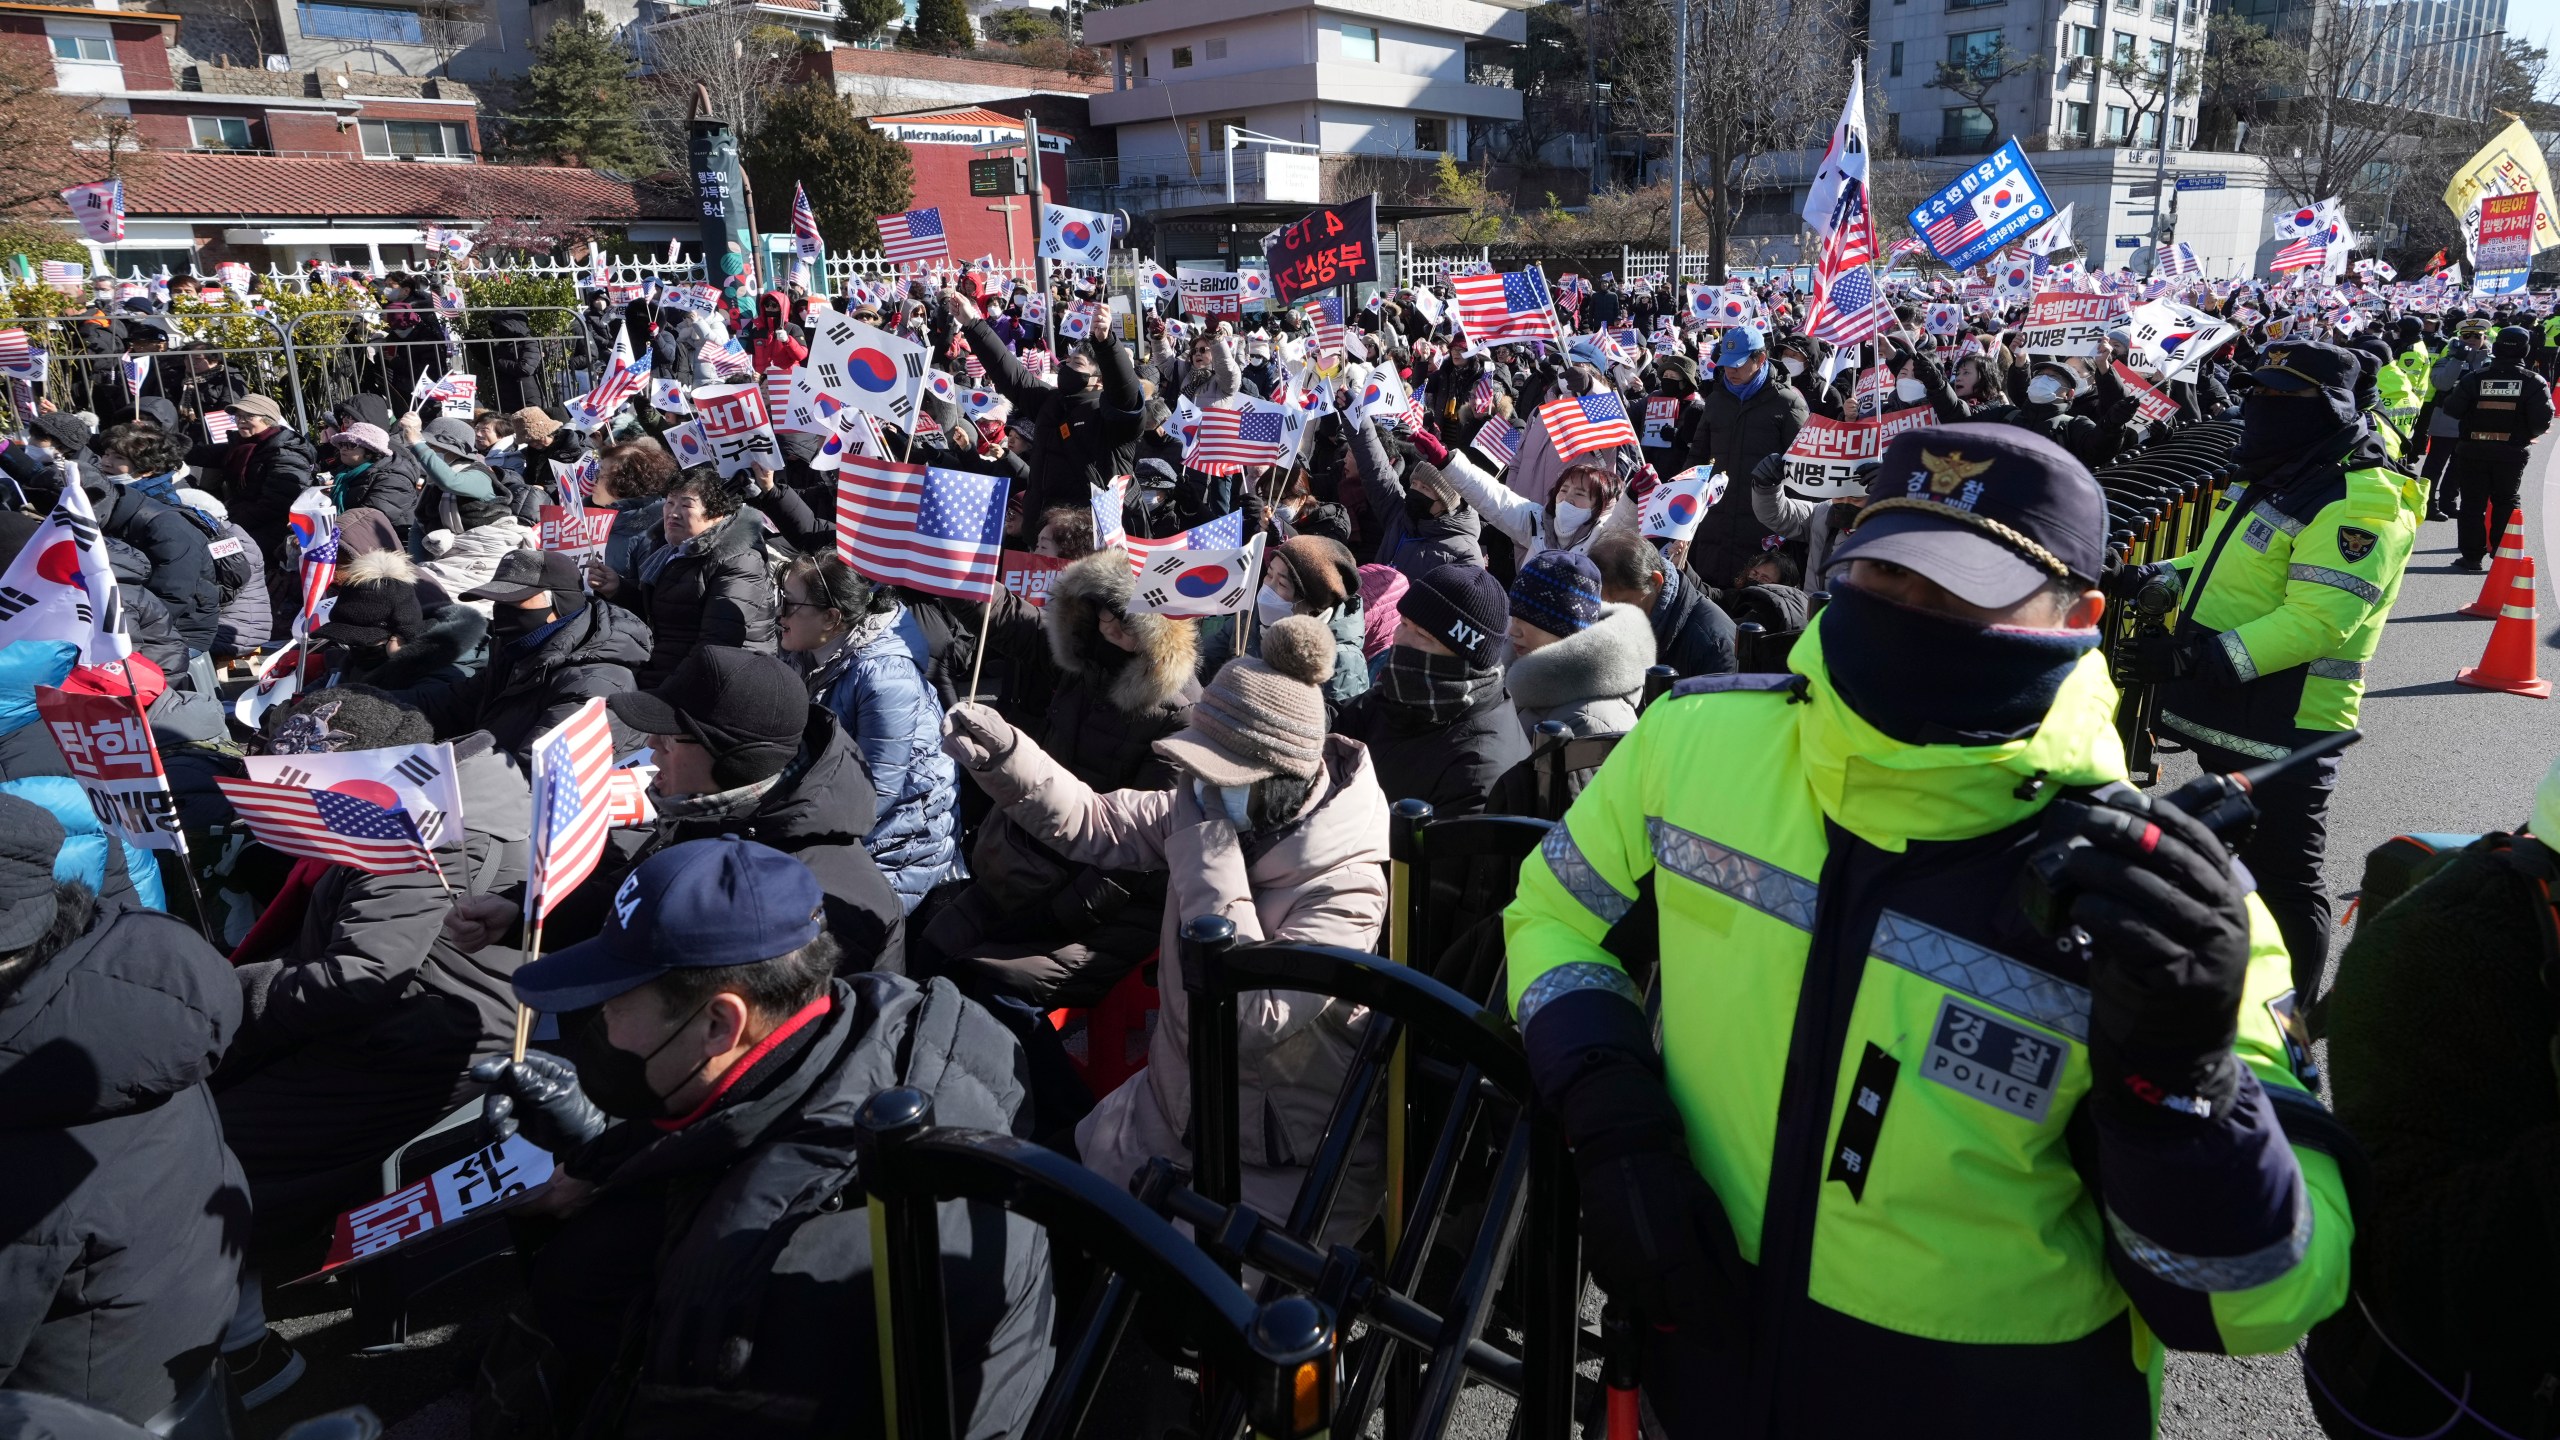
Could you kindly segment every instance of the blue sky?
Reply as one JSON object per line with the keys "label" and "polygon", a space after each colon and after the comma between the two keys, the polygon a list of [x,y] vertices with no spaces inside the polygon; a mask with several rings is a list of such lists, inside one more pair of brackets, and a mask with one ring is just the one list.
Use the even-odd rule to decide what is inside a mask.
{"label": "blue sky", "polygon": [[2560,49],[2554,42],[2560,39],[2560,0],[2508,0],[2507,28],[2510,35],[2550,48]]}

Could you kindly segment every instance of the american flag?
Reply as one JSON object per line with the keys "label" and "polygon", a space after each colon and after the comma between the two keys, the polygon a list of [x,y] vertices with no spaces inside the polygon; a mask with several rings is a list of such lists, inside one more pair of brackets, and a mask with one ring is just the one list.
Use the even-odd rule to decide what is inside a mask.
{"label": "american flag", "polygon": [[1615,446],[1633,446],[1638,443],[1621,396],[1613,392],[1577,396],[1565,395],[1539,406],[1537,413],[1561,461],[1570,461],[1586,453]]}
{"label": "american flag", "polygon": [[63,293],[76,295],[85,276],[85,268],[79,263],[47,260],[40,263],[40,279],[46,285]]}
{"label": "american flag", "polygon": [[1926,231],[1929,248],[1941,256],[1955,255],[1983,234],[1985,228],[1982,218],[1971,205],[1963,205],[1928,225]]}
{"label": "american flag", "polygon": [[803,186],[796,181],[792,215],[792,228],[796,256],[800,261],[815,264],[823,259],[823,243],[813,209]]}
{"label": "american flag", "polygon": [[1461,328],[1473,343],[1494,344],[1506,339],[1545,340],[1560,344],[1551,297],[1541,271],[1534,266],[1526,271],[1457,276],[1450,282],[1456,294]]}
{"label": "american flag", "polygon": [[1490,371],[1480,371],[1470,393],[1469,402],[1483,415],[1491,415],[1497,402],[1497,389]]}
{"label": "american flag", "polygon": [[1122,536],[1119,541],[1129,552],[1133,572],[1142,570],[1147,561],[1167,550],[1237,549],[1243,545],[1243,512],[1239,510],[1168,537],[1153,539]]}
{"label": "american flag", "polygon": [[1312,326],[1317,349],[1322,353],[1338,353],[1344,350],[1346,329],[1340,295],[1327,295],[1307,300],[1302,311]]}
{"label": "american flag", "polygon": [[581,403],[582,407],[597,417],[609,416],[646,389],[652,378],[653,351],[634,357],[627,330],[618,330],[613,358],[605,374]]}
{"label": "american flag", "polygon": [[948,257],[948,239],[938,207],[928,207],[877,218],[884,256],[895,262],[903,263]]}
{"label": "american flag", "polygon": [[771,417],[782,417],[790,410],[795,379],[801,367],[766,371],[761,380],[767,415]]}
{"label": "american flag", "polygon": [[836,522],[838,551],[852,569],[873,580],[964,600],[984,600],[999,582],[1001,545],[1008,489],[1006,478],[848,455],[839,470]]}
{"label": "american flag", "polygon": [[532,840],[531,874],[526,893],[526,918],[537,923],[590,876],[602,853],[613,815],[607,792],[614,759],[612,737],[603,699],[591,697],[569,718],[535,740],[532,750],[532,789],[535,819]]}
{"label": "american flag", "polygon": [[1861,179],[1845,185],[1839,204],[1840,216],[1832,231],[1825,238],[1825,251],[1837,247],[1838,254],[1833,263],[1839,267],[1869,264],[1877,255],[1876,238],[1867,201],[1866,187]]}
{"label": "american flag", "polygon": [[25,370],[31,366],[32,360],[30,343],[26,331],[22,329],[0,330],[0,369]]}
{"label": "american flag", "polygon": [[1273,465],[1279,462],[1285,427],[1281,406],[1241,395],[1201,408],[1198,435],[1185,456],[1186,465],[1201,469],[1218,464],[1245,466]]}
{"label": "american flag", "polygon": [[441,869],[406,809],[383,806],[351,793],[219,776],[215,782],[259,841],[279,853],[345,865],[377,875]]}
{"label": "american flag", "polygon": [[1917,238],[1907,237],[1894,242],[1890,248],[1890,255],[1896,259],[1907,254],[1926,253],[1928,246]]}
{"label": "american flag", "polygon": [[1107,486],[1089,488],[1095,549],[1104,549],[1123,544],[1125,540],[1124,519],[1125,494],[1132,477],[1123,474],[1113,477]]}
{"label": "american flag", "polygon": [[2158,269],[2160,274],[2173,278],[2201,278],[2204,273],[2201,263],[2188,242],[2180,241],[2163,248],[2160,254]]}
{"label": "american flag", "polygon": [[148,376],[151,366],[151,357],[147,354],[128,354],[121,358],[121,371],[129,402],[138,404],[142,387]]}
{"label": "american flag", "polygon": [[460,401],[468,405],[476,401],[478,382],[478,376],[465,372],[452,372],[444,375],[429,393],[429,398],[441,401]]}
{"label": "american flag", "polygon": [[288,517],[292,536],[300,549],[299,571],[302,593],[294,630],[297,635],[307,635],[319,621],[319,609],[333,582],[339,554],[339,529],[336,509],[329,491],[315,487],[296,499]]}
{"label": "american flag", "polygon": [[1555,293],[1559,301],[1569,310],[1577,314],[1584,300],[1590,292],[1590,286],[1578,273],[1567,272],[1560,275],[1555,287]]}
{"label": "american flag", "polygon": [[1511,421],[1495,416],[1486,420],[1470,442],[1472,448],[1486,458],[1506,467],[1516,459],[1521,433],[1520,427]]}
{"label": "american flag", "polygon": [[1874,282],[1872,272],[1862,264],[1829,278],[1809,320],[1806,332],[1814,338],[1840,345],[1857,344],[1871,339],[1893,323],[1894,317]]}
{"label": "american flag", "polygon": [[707,339],[699,347],[697,357],[702,367],[724,381],[753,375],[752,357],[735,335],[730,335],[717,342]]}
{"label": "american flag", "polygon": [[2270,262],[2271,270],[2282,272],[2325,266],[2327,257],[2327,246],[2323,238],[2303,238],[2295,241],[2281,249]]}
{"label": "american flag", "polygon": [[237,423],[231,413],[225,410],[209,411],[201,418],[209,443],[218,444],[228,441],[236,433]]}

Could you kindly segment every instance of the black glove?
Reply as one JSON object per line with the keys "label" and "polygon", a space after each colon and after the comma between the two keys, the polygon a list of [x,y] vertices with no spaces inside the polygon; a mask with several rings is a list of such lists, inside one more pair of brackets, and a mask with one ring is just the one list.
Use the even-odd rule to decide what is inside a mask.
{"label": "black glove", "polygon": [[489,1087],[484,1098],[482,1124],[492,1144],[521,1131],[533,1144],[556,1157],[564,1157],[583,1147],[610,1126],[608,1118],[582,1093],[575,1065],[562,1057],[535,1050],[520,1062],[489,1058],[473,1063],[469,1077]]}
{"label": "black glove", "polygon": [[2071,849],[2063,873],[2078,891],[2069,914],[2090,937],[2090,1052],[2097,1100],[2113,1115],[2153,1123],[2178,1114],[2207,1118],[2225,1114],[2242,1073],[2231,1049],[2251,955],[2246,898],[2222,843],[2198,821],[2171,805],[2128,800],[2084,808],[2072,828],[2089,843]]}
{"label": "black glove", "polygon": [[2136,639],[2129,677],[2137,683],[2164,683],[2184,679],[2196,670],[2198,663],[2198,637],[2169,634],[2150,634]]}
{"label": "black glove", "polygon": [[2166,561],[2142,565],[2119,565],[2101,575],[2100,588],[2110,606],[2120,608],[2131,606],[2145,587],[2160,579],[2174,579],[2174,567]]}
{"label": "black glove", "polygon": [[1257,492],[1248,491],[1241,501],[1244,531],[1248,537],[1262,532],[1269,521],[1269,505]]}
{"label": "black glove", "polygon": [[1749,477],[1752,484],[1762,488],[1773,488],[1780,484],[1785,475],[1786,459],[1783,451],[1766,456],[1753,467]]}
{"label": "black glove", "polygon": [[1742,1344],[1745,1272],[1731,1228],[1717,1198],[1685,1151],[1685,1127],[1665,1087],[1639,1009],[1613,996],[1574,997],[1553,1003],[1622,1007],[1625,1024],[1594,1029],[1571,1077],[1557,1088],[1556,1106],[1572,1145],[1579,1186],[1586,1262],[1607,1295],[1630,1306],[1649,1323],[1695,1330],[1708,1344],[1732,1348]]}

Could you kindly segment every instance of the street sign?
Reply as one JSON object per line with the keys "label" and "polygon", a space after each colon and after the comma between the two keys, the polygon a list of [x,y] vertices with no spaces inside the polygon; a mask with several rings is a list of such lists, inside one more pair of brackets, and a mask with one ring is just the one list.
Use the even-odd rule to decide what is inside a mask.
{"label": "street sign", "polygon": [[1026,161],[1018,157],[969,161],[969,193],[973,196],[998,196],[1028,194]]}
{"label": "street sign", "polygon": [[2128,236],[2118,236],[2114,238],[2114,247],[2120,249],[2138,249],[2145,243],[2142,237]]}
{"label": "street sign", "polygon": [[2228,175],[2220,173],[2183,175],[2176,177],[2176,190],[2181,191],[2219,191],[2226,188]]}
{"label": "street sign", "polygon": [[2153,198],[2159,194],[2159,187],[2157,183],[2147,183],[2131,186],[2128,192],[2129,198]]}

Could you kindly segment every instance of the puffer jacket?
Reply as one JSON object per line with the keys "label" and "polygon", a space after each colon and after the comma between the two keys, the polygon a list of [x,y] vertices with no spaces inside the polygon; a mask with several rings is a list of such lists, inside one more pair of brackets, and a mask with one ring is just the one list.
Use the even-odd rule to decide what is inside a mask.
{"label": "puffer jacket", "polygon": [[381,512],[399,532],[405,533],[416,520],[425,476],[415,456],[404,448],[396,447],[393,454],[378,458],[356,471],[339,471],[330,478],[333,496],[341,511],[367,507]]}
{"label": "puffer jacket", "polygon": [[89,926],[0,995],[0,1169],[12,1178],[0,1191],[0,1387],[44,1391],[79,1401],[138,1424],[155,1416],[209,1363],[238,1300],[238,1254],[248,1244],[249,1196],[206,1085],[241,1020],[241,993],[224,959],[180,921],[110,901],[101,904]]}
{"label": "puffer jacket", "polygon": [[420,546],[426,557],[418,562],[418,573],[460,604],[476,610],[485,620],[492,610],[492,601],[461,601],[460,596],[491,581],[501,560],[513,550],[537,548],[539,532],[508,513],[473,528],[433,529],[420,538]]}
{"label": "puffer jacket", "polygon": [[777,650],[775,586],[763,551],[760,521],[742,510],[711,530],[679,545],[668,545],[663,530],[654,531],[634,549],[613,602],[634,610],[647,622],[653,638],[652,654],[639,674],[640,688],[651,689],[671,674],[683,658],[701,645],[731,645],[770,654]]}
{"label": "puffer jacket", "polygon": [[[1637,527],[1641,506],[1621,487],[1607,511],[1586,523],[1576,534],[1561,536],[1553,533],[1555,520],[1550,499],[1532,500],[1507,488],[1493,475],[1482,470],[1464,453],[1452,452],[1440,471],[1454,484],[1469,506],[1497,531],[1509,538],[1522,560],[1558,547],[1584,554],[1603,534]],[[1406,571],[1410,578],[1426,572]]]}
{"label": "puffer jacket", "polygon": [[1562,722],[1572,737],[1622,734],[1634,727],[1646,669],[1656,662],[1652,628],[1644,613],[1631,605],[1607,604],[1589,627],[1512,660],[1504,678],[1525,737],[1534,746],[1538,724],[1550,721]]}
{"label": "puffer jacket", "polygon": [[[1240,836],[1228,821],[1204,817],[1192,786],[1097,793],[1025,736],[1002,762],[975,774],[1014,823],[1075,861],[1116,869],[1166,872],[1170,893],[1158,939],[1160,1015],[1149,1040],[1149,1066],[1102,1100],[1076,1129],[1083,1162],[1113,1183],[1125,1183],[1151,1156],[1189,1163],[1188,999],[1181,976],[1179,931],[1190,918],[1219,914],[1234,921],[1241,944],[1278,940],[1373,948],[1385,924],[1388,807],[1363,747],[1336,735],[1327,739],[1318,786],[1298,820],[1268,832]],[[1239,1038],[1244,1199],[1271,1216],[1286,1216],[1317,1146],[1366,1023],[1366,1007],[1302,993],[1265,990],[1240,997]],[[1373,1126],[1357,1154],[1323,1237],[1326,1243],[1349,1241],[1365,1228],[1383,1190],[1383,1128]]]}
{"label": "puffer jacket", "polygon": [[[975,978],[1049,1005],[1089,1005],[1152,950],[1165,900],[1163,876],[1075,862],[998,813],[982,824],[969,855],[972,883],[929,921],[926,938],[932,949],[974,972]],[[1098,792],[1159,789],[1172,784],[1173,770],[1151,747],[1181,727],[1199,694],[1197,622],[1124,611],[1135,585],[1123,552],[1113,548],[1079,560],[1057,572],[1039,621],[1055,676],[1046,685],[1050,700],[1037,725],[1017,721],[1061,767]],[[1099,636],[1099,616],[1106,611],[1122,615],[1140,643],[1137,654],[1124,653]]]}
{"label": "puffer jacket", "polygon": [[282,565],[291,506],[313,479],[317,455],[309,442],[287,426],[277,426],[257,436],[194,447],[187,461],[227,503],[233,520],[245,529],[271,564]]}
{"label": "puffer jacket", "polygon": [[148,558],[149,570],[143,586],[161,599],[181,639],[192,651],[210,651],[216,638],[221,599],[209,546],[211,537],[181,510],[162,503],[135,486],[98,483],[86,488],[105,533],[132,546]]}
{"label": "puffer jacket", "polygon": [[[465,677],[412,688],[398,697],[423,712],[442,738],[485,729],[502,748],[529,766],[533,740],[572,716],[587,700],[632,692],[637,669],[646,661],[652,639],[646,626],[624,609],[590,599],[531,645],[493,639],[488,663]],[[637,745],[640,737],[614,720],[614,742],[618,753]]]}
{"label": "puffer jacket", "polygon": [[[1763,458],[1787,451],[1810,414],[1802,394],[1771,375],[1748,399],[1739,399],[1721,383],[1709,383],[1701,393],[1699,422],[1688,457],[1691,465],[1708,464],[1729,477],[1748,477]],[[1750,485],[1735,482],[1709,510],[1692,540],[1688,564],[1710,586],[1729,587],[1749,563],[1759,555],[1770,530],[1755,511]]]}
{"label": "puffer jacket", "polygon": [[910,915],[931,889],[960,870],[956,770],[939,746],[941,709],[897,623],[904,616],[894,615],[858,645],[845,642],[807,675],[814,700],[831,712],[861,750],[878,802],[878,816],[863,845]]}
{"label": "puffer jacket", "polygon": [[107,901],[128,901],[151,909],[166,909],[162,877],[150,851],[108,832],[79,783],[73,778],[48,730],[37,724],[36,686],[60,686],[79,660],[77,650],[67,642],[21,641],[0,648],[0,789],[49,809],[67,834],[63,850],[55,857],[56,880],[84,884]]}
{"label": "puffer jacket", "polygon": [[216,515],[224,533],[209,542],[208,549],[215,561],[218,579],[225,571],[242,576],[238,585],[225,589],[217,618],[213,650],[216,655],[243,655],[265,646],[273,636],[274,618],[267,581],[267,560],[252,537],[236,523]]}
{"label": "puffer jacket", "polygon": [[1378,562],[1392,567],[1408,580],[1416,579],[1447,563],[1484,564],[1480,535],[1481,519],[1473,509],[1466,508],[1416,521],[1405,511],[1407,488],[1373,419],[1350,428],[1349,451],[1368,503],[1377,540],[1375,552]]}

